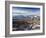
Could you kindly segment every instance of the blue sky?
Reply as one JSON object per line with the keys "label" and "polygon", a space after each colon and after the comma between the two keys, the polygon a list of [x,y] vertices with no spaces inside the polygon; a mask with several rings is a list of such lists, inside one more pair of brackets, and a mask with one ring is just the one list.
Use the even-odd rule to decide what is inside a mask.
{"label": "blue sky", "polygon": [[40,8],[36,8],[28,7],[13,7],[12,12],[13,17],[15,15],[40,15]]}

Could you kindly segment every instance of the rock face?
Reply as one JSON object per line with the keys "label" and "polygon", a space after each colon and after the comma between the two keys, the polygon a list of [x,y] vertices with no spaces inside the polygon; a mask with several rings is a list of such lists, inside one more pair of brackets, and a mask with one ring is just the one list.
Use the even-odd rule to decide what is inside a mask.
{"label": "rock face", "polygon": [[[38,26],[36,25],[40,25],[40,16],[36,16],[32,15],[26,16],[18,15],[20,16],[14,16],[13,19],[13,31],[24,30],[29,30],[37,28]],[[34,25],[34,23],[35,23],[35,24]],[[39,27],[40,27],[41,26],[39,26]],[[38,29],[39,29],[40,28],[38,28]]]}

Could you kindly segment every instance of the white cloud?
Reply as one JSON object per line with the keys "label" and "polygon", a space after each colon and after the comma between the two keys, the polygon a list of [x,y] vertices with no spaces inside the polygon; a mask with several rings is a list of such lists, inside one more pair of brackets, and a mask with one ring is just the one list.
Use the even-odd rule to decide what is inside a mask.
{"label": "white cloud", "polygon": [[[13,10],[13,14],[18,14],[16,13],[25,14],[29,12],[29,10]],[[30,12],[31,12],[31,11],[30,10]]]}

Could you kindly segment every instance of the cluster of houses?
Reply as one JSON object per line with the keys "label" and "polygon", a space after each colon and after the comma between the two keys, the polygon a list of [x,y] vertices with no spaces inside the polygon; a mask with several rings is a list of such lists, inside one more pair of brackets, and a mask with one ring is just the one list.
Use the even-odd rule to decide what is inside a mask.
{"label": "cluster of houses", "polygon": [[13,17],[13,31],[20,31],[29,30],[40,29],[40,16],[31,15],[33,16],[29,17],[24,17],[24,19],[19,18],[21,19],[17,18],[16,20],[16,17]]}

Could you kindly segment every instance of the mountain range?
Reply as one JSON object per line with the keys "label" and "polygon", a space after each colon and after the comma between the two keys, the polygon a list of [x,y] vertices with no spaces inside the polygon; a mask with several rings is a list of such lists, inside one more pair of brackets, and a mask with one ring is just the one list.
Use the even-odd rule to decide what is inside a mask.
{"label": "mountain range", "polygon": [[14,21],[15,19],[18,20],[25,20],[23,19],[27,20],[25,19],[29,20],[27,19],[32,19],[33,17],[38,18],[41,16],[29,15],[25,16],[27,15],[16,15],[18,16],[13,16]]}

